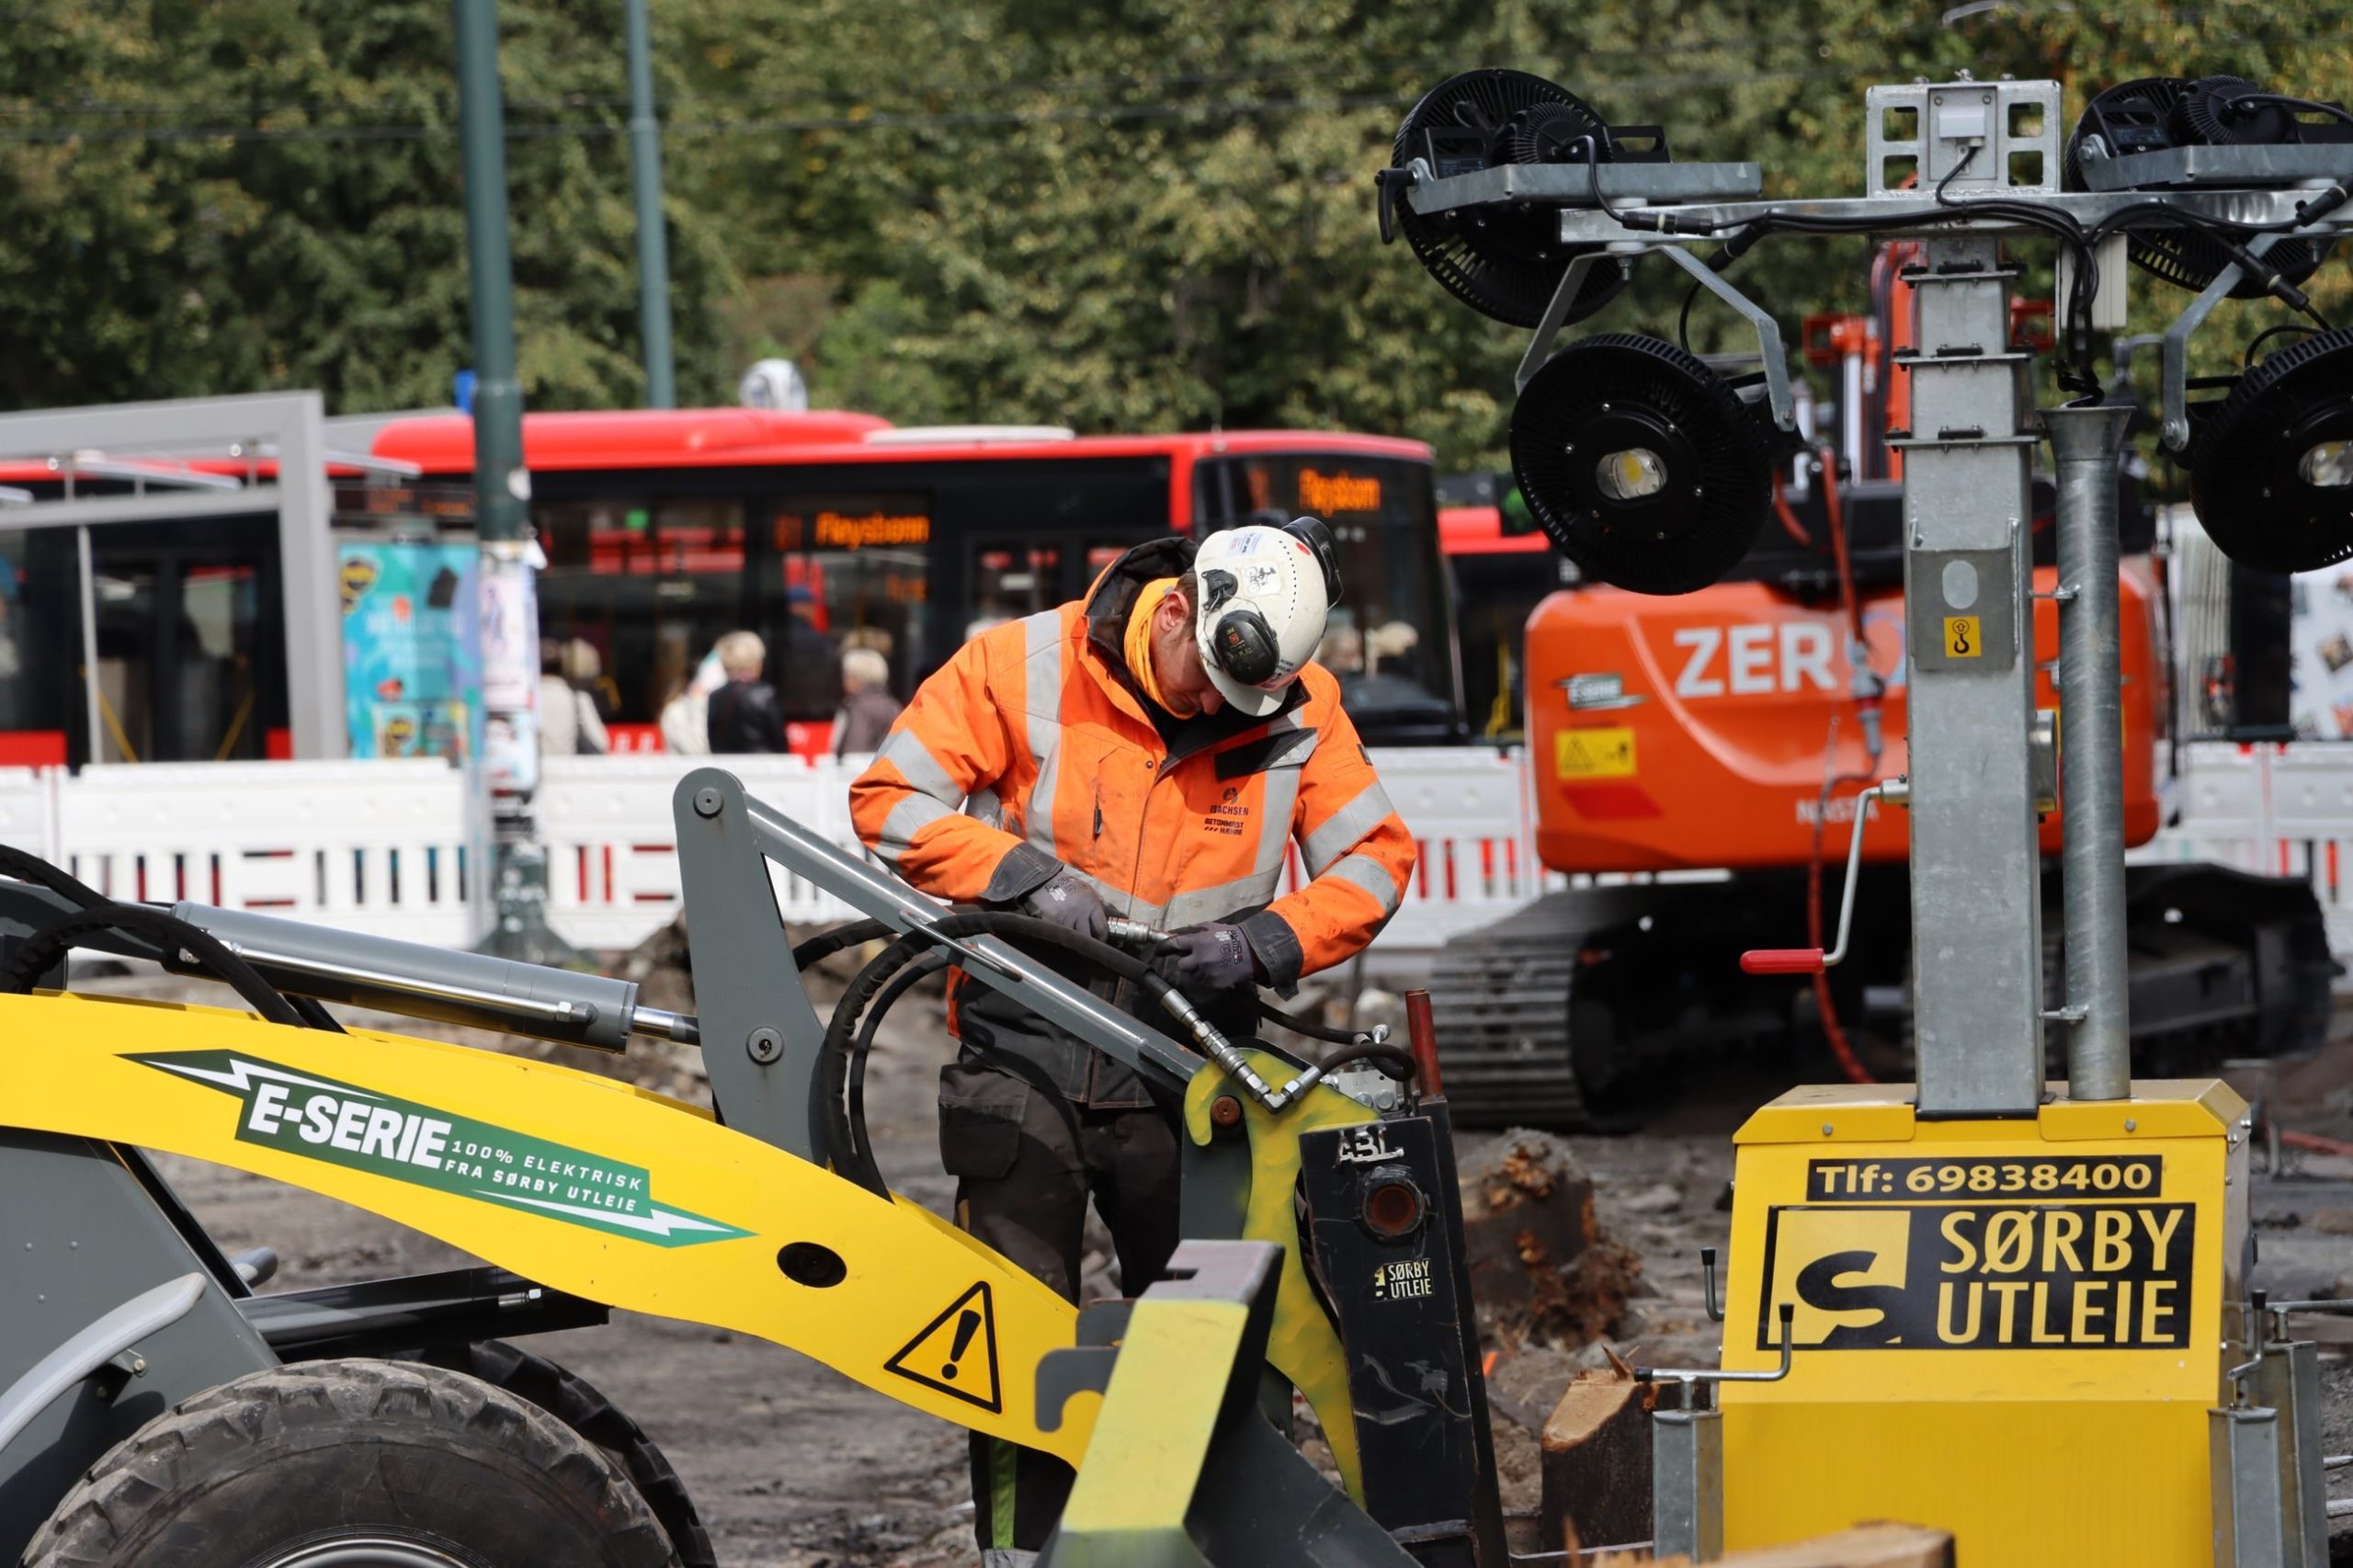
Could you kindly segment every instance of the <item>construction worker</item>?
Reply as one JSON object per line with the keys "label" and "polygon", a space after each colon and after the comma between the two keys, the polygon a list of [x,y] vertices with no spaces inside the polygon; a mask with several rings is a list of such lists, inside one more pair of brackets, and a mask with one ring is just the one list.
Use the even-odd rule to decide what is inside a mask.
{"label": "construction worker", "polygon": [[[983,631],[922,685],[849,796],[860,839],[918,890],[952,902],[1017,909],[1101,938],[1112,914],[1175,933],[1161,949],[1164,970],[1233,1039],[1254,1032],[1256,985],[1283,989],[1363,949],[1398,907],[1415,859],[1415,845],[1378,781],[1329,673],[1311,661],[1340,588],[1324,525],[1305,517],[1281,528],[1257,526],[1135,546],[1105,569],[1084,599]],[[1124,1292],[1139,1293],[1161,1274],[1177,1239],[1178,1137],[1173,1108],[1154,1104],[1141,1078],[984,987],[957,979],[950,1007],[961,1052],[940,1074],[940,1148],[957,1185],[957,1223],[1075,1302],[1089,1194],[1113,1238]],[[976,1528],[988,1568],[1022,1562],[1045,1541],[1066,1495],[1072,1471],[1048,1455],[975,1438]],[[1297,840],[1310,881],[1281,894],[1286,849]],[[1169,1021],[1123,985],[1097,988],[1158,1026]]]}

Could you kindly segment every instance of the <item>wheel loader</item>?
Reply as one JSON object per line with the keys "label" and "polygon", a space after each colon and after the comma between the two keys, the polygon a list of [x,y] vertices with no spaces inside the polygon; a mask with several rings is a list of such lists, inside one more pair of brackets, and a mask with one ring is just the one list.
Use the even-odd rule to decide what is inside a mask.
{"label": "wheel loader", "polygon": [[[703,767],[677,785],[675,809],[697,1014],[641,1006],[634,983],[351,934],[238,910],[116,903],[19,851],[0,860],[0,1241],[9,1259],[0,1360],[0,1562],[124,1568],[422,1568],[710,1563],[690,1502],[649,1437],[578,1380],[508,1341],[630,1309],[707,1324],[794,1348],[909,1406],[1070,1461],[1080,1474],[1048,1562],[1498,1565],[1506,1560],[1448,1124],[1430,1049],[1350,1036],[1321,1063],[1219,1034],[1135,951],[1019,915],[943,908],[748,796],[732,774]],[[891,1187],[861,1124],[863,1065],[883,1012],[919,977],[952,963],[1144,1076],[1183,1119],[1183,1244],[1166,1279],[1140,1301],[1075,1306]],[[343,1200],[426,1233],[483,1261],[452,1272],[265,1294],[262,1259],[224,1256],[147,1152],[212,1161]],[[712,1089],[708,1109],[560,1064],[340,1025],[335,1004],[524,1033],[589,1051],[620,1051],[633,1033],[700,1045]],[[227,984],[233,1006],[168,1005],[58,990],[65,956],[80,948],[144,958]],[[793,947],[770,878],[805,878],[867,917]],[[1033,954],[1132,980],[1165,1009],[1165,1032],[1112,1008]],[[826,1019],[801,979],[812,963],[864,943],[881,945]],[[1344,1484],[1335,1488],[1286,1437],[1295,1388],[1317,1414]]]}

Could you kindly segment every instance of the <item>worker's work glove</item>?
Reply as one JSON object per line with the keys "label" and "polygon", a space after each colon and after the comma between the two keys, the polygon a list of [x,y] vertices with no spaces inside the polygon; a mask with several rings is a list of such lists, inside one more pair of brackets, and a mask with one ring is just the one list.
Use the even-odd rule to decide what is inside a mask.
{"label": "worker's work glove", "polygon": [[1259,973],[1258,960],[1245,933],[1234,924],[1217,922],[1189,926],[1168,934],[1160,944],[1157,967],[1189,986],[1207,991],[1235,990],[1254,983]]}
{"label": "worker's work glove", "polygon": [[1099,895],[1086,881],[1065,868],[1019,900],[1018,907],[1022,912],[1100,941],[1107,937],[1108,913]]}

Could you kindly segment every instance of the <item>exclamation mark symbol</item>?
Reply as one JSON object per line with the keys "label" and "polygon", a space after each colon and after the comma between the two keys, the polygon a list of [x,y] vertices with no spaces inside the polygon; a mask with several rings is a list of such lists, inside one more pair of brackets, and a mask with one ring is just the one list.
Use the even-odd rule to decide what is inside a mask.
{"label": "exclamation mark symbol", "polygon": [[957,1364],[968,1348],[982,1322],[982,1316],[978,1312],[968,1309],[961,1312],[953,1338],[950,1363],[942,1368],[942,1378],[952,1381],[958,1375]]}

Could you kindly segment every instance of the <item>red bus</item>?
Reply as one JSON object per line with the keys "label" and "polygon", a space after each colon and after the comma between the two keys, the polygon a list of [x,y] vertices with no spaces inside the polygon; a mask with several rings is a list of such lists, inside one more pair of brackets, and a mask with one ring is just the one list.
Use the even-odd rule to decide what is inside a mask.
{"label": "red bus", "polygon": [[[1323,651],[1366,738],[1380,744],[1456,744],[1466,736],[1450,608],[1440,574],[1431,452],[1420,443],[1358,435],[1255,432],[1085,437],[1033,427],[899,428],[870,415],[719,410],[528,415],[524,436],[533,522],[548,561],[539,586],[542,636],[582,640],[598,652],[618,721],[649,724],[722,633],[742,627],[760,633],[790,721],[829,722],[838,700],[838,653],[852,642],[883,653],[901,698],[980,628],[1078,597],[1118,552],[1145,539],[1313,513],[1331,525],[1347,587]],[[397,420],[376,434],[373,454],[417,464],[427,481],[472,476],[472,422],[453,415]]]}
{"label": "red bus", "polygon": [[[864,414],[721,409],[527,415],[532,520],[548,562],[539,583],[542,636],[595,649],[611,720],[644,733],[722,633],[740,628],[759,632],[791,720],[822,727],[835,711],[839,654],[853,644],[882,652],[901,698],[980,627],[1080,596],[1107,561],[1138,540],[1313,512],[1332,526],[1347,586],[1323,651],[1366,738],[1380,744],[1456,744],[1468,737],[1450,600],[1442,572],[1430,450],[1420,443],[1349,434],[1255,432],[1074,437],[1067,430],[1002,427],[904,429]],[[166,522],[12,529],[0,505],[0,743],[34,744],[19,760],[201,760],[283,755],[289,718],[274,504],[259,490],[250,515],[222,495]],[[465,533],[472,528],[472,423],[457,414],[329,423],[330,443],[404,477],[331,465],[337,530]],[[97,497],[153,486],[147,469],[268,480],[267,460],[80,453],[76,494]],[[1,499],[56,499],[66,488],[48,465],[0,464]],[[95,647],[96,704],[85,681]]]}
{"label": "red bus", "polygon": [[1525,626],[1536,605],[1573,578],[1573,570],[1524,513],[1507,523],[1506,510],[1512,498],[1510,474],[1483,473],[1451,476],[1441,486],[1438,530],[1456,599],[1468,724],[1473,738],[1498,743],[1518,741],[1526,720],[1522,659]]}

